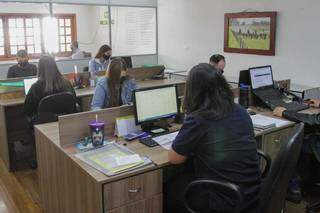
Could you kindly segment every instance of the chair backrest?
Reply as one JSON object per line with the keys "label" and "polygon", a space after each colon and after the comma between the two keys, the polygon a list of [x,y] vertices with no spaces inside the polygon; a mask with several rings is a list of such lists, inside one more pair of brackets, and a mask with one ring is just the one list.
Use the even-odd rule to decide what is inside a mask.
{"label": "chair backrest", "polygon": [[[231,200],[225,200],[222,198],[219,202],[224,202],[223,204],[219,203],[220,204],[214,204],[215,208],[216,207],[220,209],[212,210],[210,211],[216,212],[216,211],[220,212],[231,213],[236,213],[240,212],[240,206],[243,198],[241,193],[239,187],[231,183],[214,180],[202,179],[204,180],[196,180],[190,183],[185,190],[184,195],[184,205],[186,209],[189,213],[195,213],[199,212],[208,211],[206,203],[213,202],[218,202],[215,200],[211,200],[212,198],[210,192],[213,192],[219,194],[219,196],[226,196]],[[206,200],[210,202],[203,202],[201,201],[201,205],[193,200],[198,197],[196,200],[200,200],[199,199],[199,195],[201,200],[202,200]],[[204,189],[207,191],[204,193]],[[219,208],[224,208],[223,210]],[[205,206],[201,206],[202,204]]]}
{"label": "chair backrest", "polygon": [[262,187],[260,197],[260,213],[280,213],[284,206],[286,197],[288,184],[295,171],[298,159],[300,155],[303,140],[303,136],[304,124],[300,123],[301,124],[296,125],[289,137],[288,142],[283,144],[276,158],[272,164],[268,177],[265,180]]}
{"label": "chair backrest", "polygon": [[303,99],[320,99],[320,87],[316,87],[318,88],[314,88],[306,90],[303,91]]}
{"label": "chair backrest", "polygon": [[54,122],[58,120],[58,116],[63,115],[75,113],[77,112],[76,101],[76,100],[73,94],[69,92],[61,92],[63,93],[59,93],[47,96],[42,99],[39,104],[38,111],[38,115],[36,123],[38,124],[43,123]]}

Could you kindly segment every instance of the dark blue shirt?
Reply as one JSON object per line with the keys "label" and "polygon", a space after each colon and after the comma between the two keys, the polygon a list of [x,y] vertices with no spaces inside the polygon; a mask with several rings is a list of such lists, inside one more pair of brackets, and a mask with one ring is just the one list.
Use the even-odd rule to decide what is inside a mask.
{"label": "dark blue shirt", "polygon": [[184,156],[193,157],[195,173],[196,177],[203,177],[216,179],[233,183],[239,186],[247,202],[257,200],[258,194],[260,187],[261,178],[259,166],[259,160],[257,152],[257,145],[255,139],[252,121],[246,110],[239,105],[235,105],[233,112],[221,119],[205,118],[195,115],[189,115],[186,119],[181,129],[172,146],[173,150],[179,154]]}

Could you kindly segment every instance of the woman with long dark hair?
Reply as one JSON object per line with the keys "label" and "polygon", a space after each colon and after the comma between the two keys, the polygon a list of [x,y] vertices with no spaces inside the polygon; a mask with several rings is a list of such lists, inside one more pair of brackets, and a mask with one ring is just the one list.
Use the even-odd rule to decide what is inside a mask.
{"label": "woman with long dark hair", "polygon": [[[246,110],[239,105],[234,103],[233,93],[225,78],[221,74],[221,73],[208,64],[201,64],[192,68],[187,78],[184,102],[184,107],[186,114],[186,118],[181,129],[168,153],[169,159],[172,164],[181,164],[191,159],[193,162],[193,172],[185,173],[168,181],[165,188],[165,208],[166,212],[175,212],[184,213],[184,209],[182,199],[184,190],[189,183],[198,178],[204,178],[230,182],[239,186],[244,198],[241,208],[242,212],[256,212],[255,209],[258,205],[258,195],[260,187],[260,173],[256,142],[254,136],[253,124]],[[228,208],[235,202],[226,194],[218,194],[211,190],[203,188],[194,193],[193,201],[195,206],[203,212],[228,212]]]}
{"label": "woman with long dark hair", "polygon": [[106,72],[106,76],[100,79],[99,80],[96,87],[91,106],[93,111],[98,109],[114,107],[123,105],[128,104],[132,102],[132,96],[133,92],[137,87],[136,82],[128,76],[126,72],[127,68],[126,64],[124,60],[120,58],[116,58],[111,61]]}
{"label": "woman with long dark hair", "polygon": [[100,47],[98,52],[95,57],[89,61],[89,72],[94,75],[95,74],[100,71],[106,71],[107,68],[111,60],[112,52],[112,50],[110,46],[105,44]]}
{"label": "woman with long dark hair", "polygon": [[38,66],[38,81],[32,85],[25,99],[24,109],[27,116],[32,118],[37,115],[38,106],[42,98],[46,97],[46,96],[58,93],[65,92],[69,92],[73,93],[76,98],[76,94],[70,82],[66,79],[63,76],[60,72],[55,61],[53,57],[49,56],[44,56],[40,58]]}

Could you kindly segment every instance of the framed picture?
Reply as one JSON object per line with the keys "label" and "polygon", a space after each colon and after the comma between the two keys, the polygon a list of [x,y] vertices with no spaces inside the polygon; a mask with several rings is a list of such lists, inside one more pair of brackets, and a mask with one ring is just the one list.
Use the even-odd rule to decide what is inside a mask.
{"label": "framed picture", "polygon": [[244,12],[242,13],[229,13],[225,14],[225,21],[224,44],[224,51],[227,52],[248,54],[267,55],[275,56],[275,48],[276,26],[276,20],[277,12]]}

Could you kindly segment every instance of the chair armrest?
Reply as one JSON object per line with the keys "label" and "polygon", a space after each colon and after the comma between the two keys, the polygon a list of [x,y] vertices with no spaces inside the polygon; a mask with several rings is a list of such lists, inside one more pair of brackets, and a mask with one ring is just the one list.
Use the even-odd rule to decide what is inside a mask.
{"label": "chair armrest", "polygon": [[184,195],[184,204],[186,209],[191,213],[196,213],[196,211],[191,208],[187,200],[188,195],[194,188],[199,186],[204,185],[207,187],[210,186],[210,188],[215,188],[213,189],[217,192],[221,192],[230,191],[230,193],[235,200],[236,206],[235,205],[235,210],[234,212],[236,213],[238,208],[239,204],[241,204],[243,199],[242,195],[238,186],[234,184],[227,182],[205,179],[200,179],[202,180],[197,180],[192,182],[186,187]]}
{"label": "chair armrest", "polygon": [[262,171],[262,176],[261,174],[262,179],[265,179],[267,177],[271,166],[272,160],[269,154],[266,153],[261,150],[258,150],[258,155],[259,157],[264,159],[266,164],[263,173]]}

